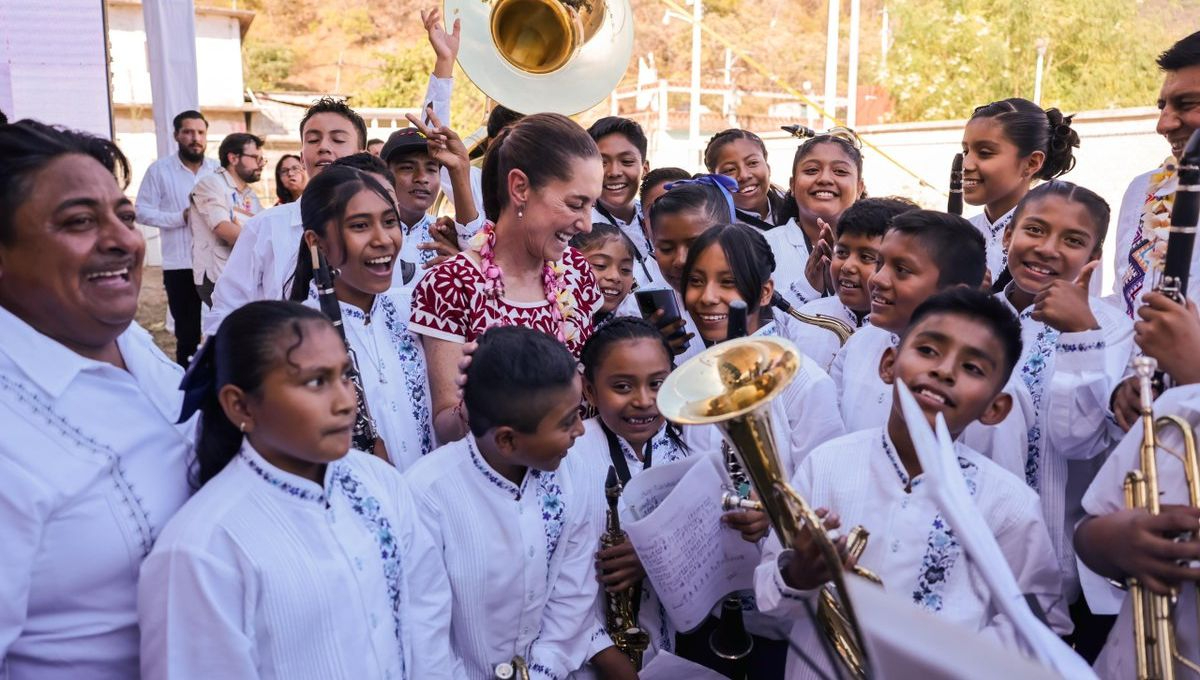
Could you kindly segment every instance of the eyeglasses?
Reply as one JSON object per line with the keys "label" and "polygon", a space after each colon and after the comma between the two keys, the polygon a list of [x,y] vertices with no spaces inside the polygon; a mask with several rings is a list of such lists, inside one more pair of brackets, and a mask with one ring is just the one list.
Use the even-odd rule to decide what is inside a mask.
{"label": "eyeglasses", "polygon": [[239,156],[254,159],[256,163],[260,166],[265,166],[267,162],[266,157],[260,154],[240,153],[239,152]]}
{"label": "eyeglasses", "polygon": [[298,175],[303,173],[303,168],[299,166],[284,168],[280,170],[280,174],[284,176]]}

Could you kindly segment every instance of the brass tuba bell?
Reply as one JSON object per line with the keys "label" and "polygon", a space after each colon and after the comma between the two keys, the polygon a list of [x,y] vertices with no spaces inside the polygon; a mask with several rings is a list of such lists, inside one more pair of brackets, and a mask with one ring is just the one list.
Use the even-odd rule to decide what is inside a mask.
{"label": "brass tuba bell", "polygon": [[630,0],[446,0],[444,8],[447,21],[461,19],[461,40],[458,62],[475,85],[489,97],[510,109],[522,113],[554,112],[571,115],[590,109],[610,94],[625,73],[633,51],[633,16]]}
{"label": "brass tuba bell", "polygon": [[[790,486],[780,460],[772,426],[770,402],[779,396],[796,375],[804,358],[795,345],[786,339],[767,336],[724,341],[689,360],[669,375],[658,392],[657,405],[664,418],[679,424],[717,426],[748,475],[761,501],[738,501],[733,505],[764,510],[783,547],[794,548],[804,527],[808,529],[833,577],[822,593],[818,617],[823,632],[852,677],[870,677],[870,668],[862,633],[845,586],[843,561],[832,536],[806,501]],[[850,531],[850,553],[860,552],[865,543],[865,533],[860,528]],[[867,579],[873,576],[863,570]]]}

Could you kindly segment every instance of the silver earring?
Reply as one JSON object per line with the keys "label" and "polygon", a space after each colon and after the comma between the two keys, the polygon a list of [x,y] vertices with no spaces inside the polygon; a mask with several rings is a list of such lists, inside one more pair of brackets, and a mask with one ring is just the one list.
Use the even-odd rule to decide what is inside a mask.
{"label": "silver earring", "polygon": [[523,219],[523,206],[519,206],[517,210],[517,215],[519,219]]}
{"label": "silver earring", "polygon": [[245,433],[245,428],[246,424],[243,420],[239,425],[239,431],[243,433]]}

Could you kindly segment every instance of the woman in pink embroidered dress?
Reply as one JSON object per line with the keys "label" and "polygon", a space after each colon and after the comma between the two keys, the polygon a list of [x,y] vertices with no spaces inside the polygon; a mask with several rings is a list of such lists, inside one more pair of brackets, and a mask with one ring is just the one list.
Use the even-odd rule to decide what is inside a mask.
{"label": "woman in pink embroidered dress", "polygon": [[[488,221],[467,250],[434,268],[418,285],[413,296],[410,329],[421,335],[428,363],[435,431],[440,442],[456,441],[467,432],[455,381],[464,343],[471,342],[492,326],[519,325],[544,331],[562,341],[577,357],[591,330],[591,317],[602,302],[593,272],[582,254],[567,245],[573,235],[591,231],[591,211],[603,184],[602,164],[596,144],[580,126],[558,113],[529,115],[504,130],[491,142],[482,173],[484,210]],[[430,145],[439,143],[436,133],[430,137]]]}

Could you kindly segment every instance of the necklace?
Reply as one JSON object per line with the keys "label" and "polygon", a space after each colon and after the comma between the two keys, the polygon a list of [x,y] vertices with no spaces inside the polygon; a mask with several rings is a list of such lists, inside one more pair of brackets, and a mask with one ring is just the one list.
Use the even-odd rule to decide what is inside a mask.
{"label": "necklace", "polygon": [[[561,261],[544,261],[542,272],[543,289],[545,298],[549,304],[556,337],[559,341],[565,343],[577,337],[577,330],[573,324],[569,331],[567,321],[576,315],[577,304],[574,296],[567,287],[565,281],[566,270]],[[484,293],[487,298],[495,301],[503,298],[505,291],[502,270],[495,260],[495,246],[496,242],[495,225],[489,220],[470,242],[471,248],[479,253],[484,280]]]}

